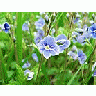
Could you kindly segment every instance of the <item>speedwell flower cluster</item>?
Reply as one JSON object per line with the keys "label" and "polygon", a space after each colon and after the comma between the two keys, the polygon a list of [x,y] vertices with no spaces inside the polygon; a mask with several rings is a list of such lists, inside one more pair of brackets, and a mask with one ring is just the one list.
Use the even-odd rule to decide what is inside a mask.
{"label": "speedwell flower cluster", "polygon": [[78,50],[75,45],[74,47],[73,45],[72,51],[69,51],[68,55],[71,56],[74,60],[79,59],[77,60],[81,63],[79,64],[84,64],[86,59],[87,59],[87,55],[86,57],[85,52],[84,54],[82,50]]}
{"label": "speedwell flower cluster", "polygon": [[40,41],[40,43],[38,43],[38,47],[40,51],[40,53],[42,53],[45,58],[48,59],[49,59],[49,57],[57,55],[59,55],[59,53],[63,53],[64,50],[69,47],[70,43],[70,41],[66,39],[68,38],[63,34],[59,35],[59,36],[55,38],[56,37],[52,37],[49,35]]}
{"label": "speedwell flower cluster", "polygon": [[86,24],[85,26],[84,24],[83,29],[79,28],[74,32],[72,32],[72,34],[73,42],[76,43],[77,42],[82,44],[83,46],[86,42],[87,44],[90,40],[90,38],[96,39],[96,23],[94,23],[89,27],[88,28]]}
{"label": "speedwell flower cluster", "polygon": [[[22,67],[22,68],[27,70],[24,71],[24,75],[27,75],[28,73],[28,77],[27,80],[31,80],[33,78],[34,72],[32,72],[28,69],[26,68],[28,68],[32,65],[27,61]],[[24,62],[24,59],[21,61]]]}

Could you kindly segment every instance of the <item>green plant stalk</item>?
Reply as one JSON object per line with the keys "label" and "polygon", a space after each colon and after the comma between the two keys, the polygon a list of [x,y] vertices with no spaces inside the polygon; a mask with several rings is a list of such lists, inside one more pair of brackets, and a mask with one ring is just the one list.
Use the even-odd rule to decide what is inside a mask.
{"label": "green plant stalk", "polygon": [[81,65],[80,68],[78,70],[68,83],[67,85],[70,85],[73,81],[81,68]]}
{"label": "green plant stalk", "polygon": [[8,78],[6,71],[8,70],[5,69],[3,57],[1,47],[0,49],[0,82],[2,82],[2,84],[4,80],[5,83],[8,83],[7,76]]}
{"label": "green plant stalk", "polygon": [[9,57],[7,61],[7,69],[9,69],[10,63],[11,62],[13,61],[14,49],[14,45],[12,45],[11,50],[9,54]]}
{"label": "green plant stalk", "polygon": [[50,57],[47,61],[48,67],[49,69],[51,66],[51,61]]}
{"label": "green plant stalk", "polygon": [[17,41],[16,44],[17,54],[18,58],[17,62],[20,66],[22,63],[22,12],[18,12],[17,15],[17,25],[16,38],[17,36],[16,41]]}
{"label": "green plant stalk", "polygon": [[84,84],[84,80],[83,73],[83,65],[81,63],[81,69],[83,81],[83,85]]}
{"label": "green plant stalk", "polygon": [[94,76],[94,85],[96,85],[96,76]]}
{"label": "green plant stalk", "polygon": [[[60,16],[58,17],[58,14],[56,16],[55,19],[51,27],[52,28],[57,24],[55,22],[58,21],[64,13],[64,12],[61,13]],[[57,17],[58,17],[58,18]],[[57,19],[56,19],[57,18]]]}
{"label": "green plant stalk", "polygon": [[66,70],[67,62],[67,49],[65,49],[66,53],[65,54],[65,65],[64,63],[63,67],[64,72]]}
{"label": "green plant stalk", "polygon": [[46,58],[43,64],[42,62],[42,67],[41,65],[42,69],[41,68],[42,72],[44,75],[46,79],[46,84],[49,85],[50,85],[50,81],[47,74],[45,64],[47,62]]}
{"label": "green plant stalk", "polygon": [[40,71],[41,65],[43,61],[43,56],[41,56],[41,60],[38,67],[38,73],[36,79],[37,82],[38,78]]}

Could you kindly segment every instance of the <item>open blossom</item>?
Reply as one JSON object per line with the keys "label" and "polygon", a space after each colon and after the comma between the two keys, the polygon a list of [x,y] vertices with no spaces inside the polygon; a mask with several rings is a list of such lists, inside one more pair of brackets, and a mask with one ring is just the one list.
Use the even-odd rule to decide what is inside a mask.
{"label": "open blossom", "polygon": [[40,41],[41,40],[43,39],[44,35],[44,31],[42,30],[38,30],[38,32],[34,32],[34,40],[37,46]]}
{"label": "open blossom", "polygon": [[84,64],[86,59],[87,59],[87,55],[86,57],[85,52],[84,54],[82,50],[78,50],[77,55],[78,53],[78,59],[80,63],[80,64]]}
{"label": "open blossom", "polygon": [[37,29],[42,29],[42,28],[45,24],[45,20],[43,18],[39,18],[41,19],[37,19],[39,20],[35,22],[36,28]]}
{"label": "open blossom", "polygon": [[70,41],[66,39],[68,38],[63,34],[60,34],[60,36],[59,34],[57,38],[56,36],[56,42],[58,45],[60,49],[60,51],[59,49],[60,53],[64,53],[62,52],[66,49],[64,48],[68,48],[70,44]]}
{"label": "open blossom", "polygon": [[75,61],[77,59],[78,55],[72,51],[69,51],[68,55],[71,56]]}
{"label": "open blossom", "polygon": [[85,43],[85,38],[86,40],[85,36],[81,35],[82,36],[78,36],[77,41],[77,42],[82,44],[83,46]]}
{"label": "open blossom", "polygon": [[31,80],[33,78],[34,72],[32,72],[28,69],[24,71],[24,75],[27,75],[28,73],[28,77],[27,80]]}
{"label": "open blossom", "polygon": [[35,52],[34,54],[33,52],[32,56],[35,61],[38,62],[38,58]]}
{"label": "open blossom", "polygon": [[6,32],[7,34],[11,28],[8,23],[4,23],[4,25],[2,25],[2,30]]}
{"label": "open blossom", "polygon": [[56,43],[54,38],[48,35],[48,36],[43,39],[43,41],[42,39],[38,45],[38,47],[40,51],[40,53],[42,53],[45,58],[48,59],[49,59],[49,56],[50,58],[52,54],[52,56],[57,55],[59,54],[59,48],[57,44]]}
{"label": "open blossom", "polygon": [[38,30],[37,34],[41,37],[44,37],[44,31],[42,30]]}
{"label": "open blossom", "polygon": [[31,65],[27,60],[27,64],[26,62],[22,67],[23,68],[27,68],[31,66]]}
{"label": "open blossom", "polygon": [[76,60],[78,56],[76,52],[77,52],[77,50],[76,46],[73,46],[72,51],[69,51],[68,55],[70,56],[75,60]]}
{"label": "open blossom", "polygon": [[34,40],[37,46],[39,43],[42,39],[43,38],[37,35]]}
{"label": "open blossom", "polygon": [[72,34],[73,42],[76,43],[77,42],[82,44],[83,45],[89,41],[91,37],[90,32],[88,32],[88,28],[86,24],[85,26],[84,24],[83,29],[79,28],[76,30],[78,32],[72,32]]}
{"label": "open blossom", "polygon": [[77,41],[78,36],[80,36],[80,34],[76,32],[72,32],[72,35],[73,43],[76,43]]}
{"label": "open blossom", "polygon": [[89,27],[89,31],[91,35],[92,38],[96,39],[96,23],[93,24],[93,25]]}
{"label": "open blossom", "polygon": [[29,24],[28,23],[24,23],[22,26],[22,30],[25,31],[29,31]]}

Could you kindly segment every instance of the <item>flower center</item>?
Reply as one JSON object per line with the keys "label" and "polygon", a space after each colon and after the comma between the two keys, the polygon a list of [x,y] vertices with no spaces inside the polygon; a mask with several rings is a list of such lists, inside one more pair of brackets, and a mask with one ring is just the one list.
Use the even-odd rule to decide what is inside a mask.
{"label": "flower center", "polygon": [[56,45],[63,45],[64,44],[66,40],[64,39],[60,40],[59,39],[56,43],[58,44]]}
{"label": "flower center", "polygon": [[49,50],[49,45],[45,46],[45,49],[48,50]]}

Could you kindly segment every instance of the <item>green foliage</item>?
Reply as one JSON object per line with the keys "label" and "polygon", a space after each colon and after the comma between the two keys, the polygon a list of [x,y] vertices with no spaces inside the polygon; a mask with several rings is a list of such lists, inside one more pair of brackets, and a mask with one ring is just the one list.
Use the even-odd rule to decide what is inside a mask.
{"label": "green foliage", "polygon": [[[56,56],[52,56],[49,61],[44,58],[42,60],[42,54],[40,54],[40,53],[37,46],[35,45],[34,40],[34,32],[37,32],[35,24],[35,22],[39,19],[35,17],[37,16],[41,16],[39,12],[14,12],[0,12],[0,25],[5,23],[6,22],[7,22],[11,25],[11,29],[9,33],[5,33],[4,31],[0,32],[0,81],[4,82],[3,83],[3,84],[12,85],[52,85],[50,84],[59,85],[72,85],[89,84],[90,81],[90,80],[92,77],[92,73],[90,68],[91,68],[93,63],[96,62],[95,59],[96,59],[94,53],[96,49],[95,46],[95,42],[96,40],[91,39],[90,42],[89,42],[83,46],[79,43],[73,43],[71,36],[73,31],[75,31],[75,27],[76,29],[77,25],[73,24],[70,23],[74,22],[69,18],[66,16],[67,12],[58,12],[56,16],[56,22],[53,17],[51,18],[52,20],[51,28],[54,28],[56,32],[55,33],[55,37],[56,37],[60,34],[65,34],[69,39],[71,43],[69,48],[67,49],[68,53],[70,49],[71,50],[74,44],[78,49],[84,50],[82,51],[87,55],[87,60],[85,61],[89,64],[84,64],[81,69],[79,62],[78,64],[78,60],[74,61],[73,59],[68,56],[66,60],[66,54],[65,49],[63,53]],[[27,78],[27,76],[24,76],[24,71],[27,69],[22,69],[22,65],[23,65],[28,61],[31,65],[28,69],[34,73],[32,80],[28,81]],[[96,12],[89,12],[89,14],[86,13],[85,15],[80,12],[78,13],[81,14],[81,18],[82,22],[87,15],[88,22],[82,23],[81,27],[83,28],[83,25],[86,24],[89,26],[92,24],[89,24],[89,20],[93,20],[92,14],[94,13],[96,16]],[[22,31],[22,24],[26,22],[27,21],[29,21],[29,32],[27,31]],[[38,57],[38,61],[40,62],[36,62],[34,59],[33,61],[32,54],[35,53],[36,53]],[[74,19],[76,19],[76,12],[75,12],[70,15],[74,16]],[[47,12],[50,17],[51,17],[52,13],[53,12]],[[16,37],[16,41],[14,42],[13,43],[13,38]],[[38,74],[38,69],[40,65],[40,73]],[[13,21],[13,16],[16,16],[16,19],[14,20]],[[65,64],[66,66],[65,71],[63,67],[64,66],[65,66]],[[44,13],[42,17],[44,18],[45,14]],[[82,69],[83,71],[83,78],[82,75]],[[22,62],[22,59],[24,59],[24,62]],[[43,29],[45,30],[45,25]],[[50,62],[50,66],[48,65]],[[93,80],[92,82],[91,84],[93,84]],[[66,62],[67,60],[67,66],[66,63]]]}
{"label": "green foliage", "polygon": [[80,83],[78,81],[78,77],[76,76],[77,77],[73,80],[72,80],[70,84],[68,84],[69,80],[73,77],[75,76],[69,71],[63,71],[55,76],[56,80],[55,84],[58,85],[68,85],[66,84],[71,85],[79,85]]}
{"label": "green foliage", "polygon": [[18,15],[17,20],[17,25],[16,38],[17,36],[16,41],[17,39],[16,45],[18,58],[18,64],[21,65],[22,59],[22,12],[18,12],[17,17]]}
{"label": "green foliage", "polygon": [[18,65],[16,65],[16,79],[15,77],[16,81],[17,83],[18,81],[18,85],[22,85],[25,84],[26,79],[27,79],[25,75],[24,77],[24,72],[20,66]]}

